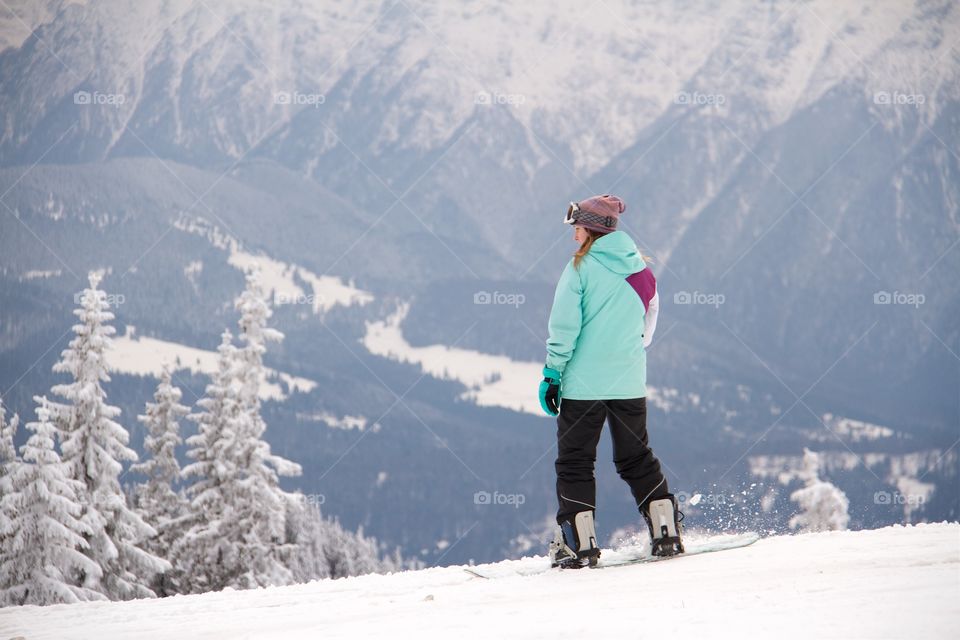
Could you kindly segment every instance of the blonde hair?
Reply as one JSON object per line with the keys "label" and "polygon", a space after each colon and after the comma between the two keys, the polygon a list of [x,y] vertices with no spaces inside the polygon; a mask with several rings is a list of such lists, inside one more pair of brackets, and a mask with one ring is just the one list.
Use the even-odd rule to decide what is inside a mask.
{"label": "blonde hair", "polygon": [[[581,261],[589,251],[596,239],[606,234],[598,232],[586,227],[583,227],[587,234],[587,238],[581,245],[578,250],[574,253],[574,267],[579,268]],[[641,253],[641,257],[645,263],[649,264],[654,262],[653,258]]]}
{"label": "blonde hair", "polygon": [[584,227],[587,237],[576,252],[574,254],[574,267],[579,268],[581,262],[584,257],[589,251],[595,240],[603,234],[600,233],[588,228]]}

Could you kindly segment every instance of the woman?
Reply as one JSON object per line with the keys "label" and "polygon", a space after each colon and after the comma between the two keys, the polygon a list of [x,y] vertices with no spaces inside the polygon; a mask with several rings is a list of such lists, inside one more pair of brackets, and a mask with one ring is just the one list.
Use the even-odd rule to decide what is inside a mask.
{"label": "woman", "polygon": [[671,555],[683,552],[679,512],[657,459],[648,445],[646,425],[646,348],[650,345],[656,326],[659,300],[654,277],[630,236],[615,228],[626,206],[617,196],[601,195],[570,205],[565,222],[574,226],[574,240],[581,246],[561,274],[550,316],[547,357],[540,389],[541,406],[549,415],[558,416],[557,457],[558,532],[549,550],[553,566],[578,567],[596,564],[600,554],[596,539],[594,516],[596,491],[594,473],[597,446],[603,425],[609,417],[615,467],[622,479],[626,481],[649,528],[654,555]]}

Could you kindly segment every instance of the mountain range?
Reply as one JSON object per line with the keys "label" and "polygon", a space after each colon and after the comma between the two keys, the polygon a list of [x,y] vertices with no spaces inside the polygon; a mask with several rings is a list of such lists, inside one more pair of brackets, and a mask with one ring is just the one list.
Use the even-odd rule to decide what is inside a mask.
{"label": "mountain range", "polygon": [[[206,3],[201,0],[6,2],[0,13],[0,392],[9,408],[32,415],[32,397],[61,379],[49,370],[68,340],[75,297],[92,268],[106,271],[103,287],[117,300],[118,358],[147,338],[157,359],[116,366],[109,391],[138,447],[143,435],[134,417],[150,397],[161,358],[182,358],[176,378],[191,403],[203,394],[205,371],[182,360],[216,348],[223,327],[234,327],[244,268],[255,263],[269,276],[284,342],[266,354],[269,367],[307,382],[268,401],[265,410],[273,449],[305,466],[295,486],[322,499],[324,511],[430,562],[489,561],[543,542],[553,505],[553,422],[536,414],[535,396],[554,284],[575,246],[562,217],[569,201],[614,192],[628,204],[621,224],[651,259],[663,305],[649,360],[651,438],[675,491],[713,498],[688,507],[692,520],[713,528],[784,527],[804,446],[825,452],[825,474],[851,497],[851,526],[958,517],[960,398],[960,284],[960,155],[960,8],[953,2],[704,1],[559,3],[363,1]],[[638,526],[629,495],[613,472],[607,442],[598,455],[602,530]],[[513,495],[510,505],[484,500]]]}

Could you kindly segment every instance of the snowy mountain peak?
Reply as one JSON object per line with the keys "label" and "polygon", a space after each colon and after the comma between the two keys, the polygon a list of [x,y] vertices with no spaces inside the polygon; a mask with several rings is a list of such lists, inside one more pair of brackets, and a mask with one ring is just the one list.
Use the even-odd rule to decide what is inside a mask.
{"label": "snowy mountain peak", "polygon": [[[92,159],[141,153],[161,136],[174,146],[154,151],[180,158],[238,158],[288,125],[299,112],[314,108],[336,123],[349,110],[363,110],[372,96],[390,96],[389,106],[367,138],[372,152],[387,146],[421,152],[441,148],[478,109],[507,108],[536,136],[569,144],[568,164],[576,170],[595,171],[632,143],[645,128],[676,106],[725,110],[738,100],[764,112],[768,126],[778,125],[837,85],[853,81],[872,94],[924,95],[924,109],[935,109],[941,92],[955,98],[956,82],[924,72],[935,61],[949,60],[960,26],[960,10],[954,5],[892,3],[856,5],[824,1],[757,5],[751,2],[677,3],[606,1],[596,7],[562,10],[546,0],[520,4],[502,1],[463,6],[455,3],[396,2],[307,5],[249,0],[226,7],[190,0],[171,2],[101,2],[29,11],[15,2],[0,23],[0,31],[13,33],[29,25],[36,28],[35,39],[8,51],[3,83],[22,82],[24,90],[2,96],[4,110],[12,116],[0,140],[0,157],[6,163],[31,155],[32,139],[49,144],[67,129],[66,111],[77,112],[77,91],[89,97],[77,129],[66,133],[74,158]],[[333,131],[316,128],[313,136],[328,137]],[[26,70],[46,68],[43,75]]]}

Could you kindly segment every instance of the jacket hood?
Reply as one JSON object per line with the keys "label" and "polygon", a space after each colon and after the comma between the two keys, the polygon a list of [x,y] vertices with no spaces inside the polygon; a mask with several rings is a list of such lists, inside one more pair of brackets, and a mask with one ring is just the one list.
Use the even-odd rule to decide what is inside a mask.
{"label": "jacket hood", "polygon": [[643,270],[646,265],[633,239],[626,233],[622,231],[614,231],[595,240],[586,256],[596,258],[605,267],[616,274],[629,275]]}

